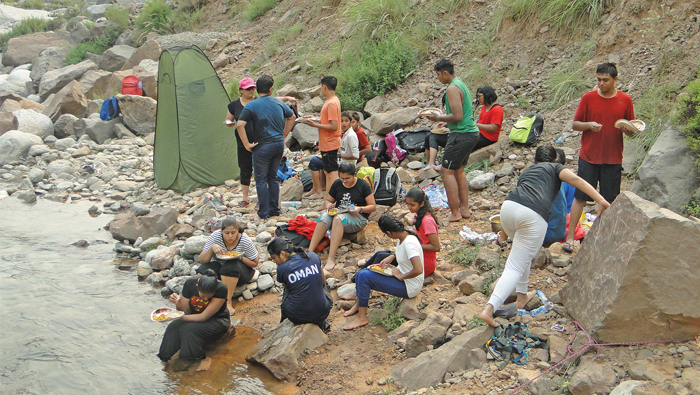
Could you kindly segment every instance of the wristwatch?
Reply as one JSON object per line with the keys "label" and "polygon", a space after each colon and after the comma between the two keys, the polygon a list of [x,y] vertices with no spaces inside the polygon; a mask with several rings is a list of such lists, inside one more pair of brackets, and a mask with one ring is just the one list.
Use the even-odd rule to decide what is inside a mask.
{"label": "wristwatch", "polygon": [[359,213],[363,213],[363,207],[360,207],[359,209]]}

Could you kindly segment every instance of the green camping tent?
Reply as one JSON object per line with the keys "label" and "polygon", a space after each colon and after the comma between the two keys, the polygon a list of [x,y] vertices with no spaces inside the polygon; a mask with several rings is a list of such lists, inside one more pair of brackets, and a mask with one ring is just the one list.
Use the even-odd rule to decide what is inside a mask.
{"label": "green camping tent", "polygon": [[206,56],[198,47],[193,45],[189,47],[178,47],[165,50],[161,53],[159,61],[157,99],[156,128],[154,148],[154,170],[158,188],[169,189],[182,193],[201,187],[223,184],[225,180],[233,179],[239,176],[235,130],[224,125],[229,97],[215,70]]}

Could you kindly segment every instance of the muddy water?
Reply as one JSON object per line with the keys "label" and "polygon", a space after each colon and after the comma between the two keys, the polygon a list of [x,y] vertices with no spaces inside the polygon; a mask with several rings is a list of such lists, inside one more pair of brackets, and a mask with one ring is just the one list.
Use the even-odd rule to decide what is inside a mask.
{"label": "muddy water", "polygon": [[[100,393],[109,394],[156,394],[167,393],[190,394],[292,394],[297,388],[276,381],[265,369],[245,364],[244,357],[260,338],[252,330],[241,327],[234,339],[209,354],[214,360],[210,372],[175,372],[165,371],[156,355],[166,324],[149,321],[150,311],[169,304],[150,285],[137,282],[134,271],[119,271],[114,263],[113,240],[102,228],[111,218],[105,214],[93,219],[86,214],[90,203],[62,204],[39,199],[37,205],[29,206],[7,197],[0,204],[0,383],[3,393],[52,394]],[[88,248],[78,248],[69,244],[83,238],[91,244]]]}

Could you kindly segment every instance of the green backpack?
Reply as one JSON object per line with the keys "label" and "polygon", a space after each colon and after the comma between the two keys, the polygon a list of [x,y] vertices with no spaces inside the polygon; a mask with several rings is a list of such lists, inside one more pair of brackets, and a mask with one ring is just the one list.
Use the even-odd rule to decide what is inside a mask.
{"label": "green backpack", "polygon": [[509,136],[511,140],[517,143],[524,144],[529,146],[535,144],[538,140],[543,131],[543,117],[539,114],[532,114],[532,115],[520,118],[513,126],[510,131]]}
{"label": "green backpack", "polygon": [[367,181],[371,187],[372,186],[374,185],[374,173],[375,169],[373,167],[367,166],[366,167],[362,167],[358,169],[356,174],[357,178],[363,179]]}

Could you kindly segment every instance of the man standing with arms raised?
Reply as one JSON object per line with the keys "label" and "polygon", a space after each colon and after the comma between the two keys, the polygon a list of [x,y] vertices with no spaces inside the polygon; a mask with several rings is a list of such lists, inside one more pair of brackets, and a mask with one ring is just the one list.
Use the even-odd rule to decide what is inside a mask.
{"label": "man standing with arms raised", "polygon": [[[335,94],[337,83],[336,77],[332,76],[324,76],[321,81],[321,91],[326,100],[322,108],[319,123],[301,119],[299,120],[311,126],[319,129],[319,137],[318,144],[322,155],[323,165],[326,181],[325,185],[328,189],[338,177],[338,151],[341,146],[341,108],[339,100]],[[320,199],[326,196],[311,195],[309,199]]]}
{"label": "man standing with arms raised", "polygon": [[[617,70],[614,63],[602,63],[597,68],[597,89],[583,95],[577,109],[572,127],[576,131],[582,131],[581,146],[578,165],[578,175],[595,188],[599,187],[600,194],[611,204],[620,191],[622,166],[623,140],[623,133],[631,135],[634,131],[620,129],[615,127],[615,122],[620,119],[633,120],[634,116],[633,102],[628,95],[617,90],[615,86],[617,79]],[[574,195],[574,201],[571,208],[570,224],[566,242],[562,245],[562,249],[572,253],[574,244],[574,231],[582,213],[585,203],[592,200],[589,196],[577,189]]]}
{"label": "man standing with arms raised", "polygon": [[[237,128],[242,141],[247,150],[252,152],[253,168],[259,207],[258,216],[263,219],[279,215],[279,185],[277,181],[277,171],[284,152],[284,141],[294,125],[294,114],[290,107],[277,98],[271,96],[274,83],[273,77],[264,74],[255,82],[259,98],[246,104],[237,123]],[[249,121],[253,124],[253,141],[249,141],[244,128]]]}
{"label": "man standing with arms raised", "polygon": [[449,59],[441,59],[435,64],[434,69],[440,82],[449,85],[446,92],[446,115],[432,115],[427,118],[435,122],[446,122],[450,131],[444,151],[441,171],[451,213],[446,219],[452,222],[471,217],[468,199],[468,182],[463,171],[469,156],[479,140],[479,131],[474,121],[471,95],[463,81],[454,74],[454,65]]}

